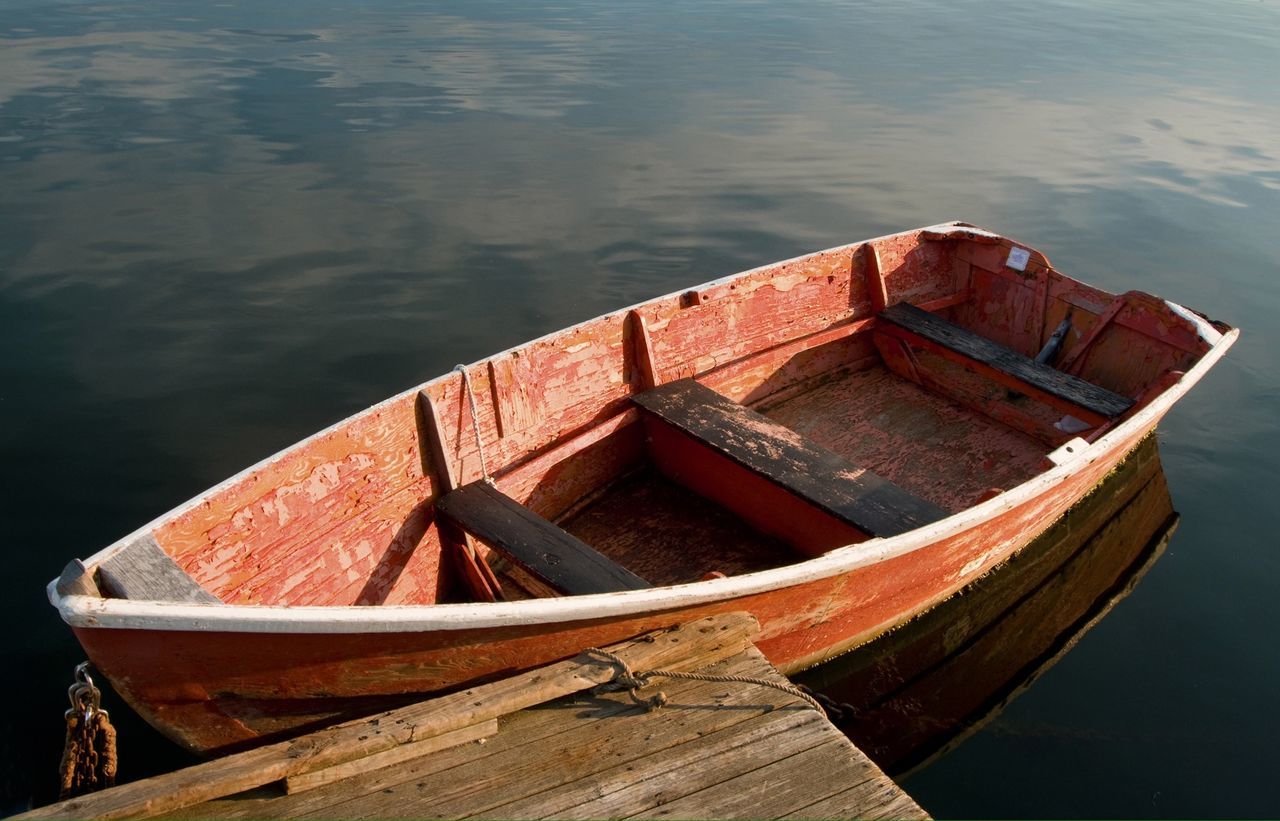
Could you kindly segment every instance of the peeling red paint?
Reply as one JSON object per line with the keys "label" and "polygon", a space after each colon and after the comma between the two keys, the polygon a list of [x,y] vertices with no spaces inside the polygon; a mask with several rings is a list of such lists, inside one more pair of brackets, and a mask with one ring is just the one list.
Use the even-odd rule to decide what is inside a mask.
{"label": "peeling red paint", "polygon": [[[1053,427],[1062,412],[1010,397],[1007,387],[925,350],[881,344],[873,307],[875,302],[927,304],[960,325],[1031,356],[1068,310],[1074,321],[1063,355],[1079,344],[1078,374],[1113,391],[1134,395],[1193,365],[1210,347],[1193,322],[1152,296],[1131,292],[1106,326],[1099,323],[1113,296],[1063,277],[1034,251],[1022,272],[1004,265],[1015,243],[982,235],[969,239],[935,231],[927,242],[915,231],[822,252],[739,275],[586,322],[469,367],[470,399],[459,374],[447,374],[423,386],[439,414],[444,457],[459,484],[482,477],[477,435],[498,488],[548,519],[572,516],[638,469],[653,465],[749,524],[812,555],[865,537],[677,433],[638,421],[629,397],[648,386],[688,375],[950,511],[959,511],[1044,471],[1044,455],[1071,436]],[[75,628],[89,655],[133,705],[172,737],[195,749],[223,749],[401,699],[503,675],[650,629],[718,612],[749,610],[762,622],[761,649],[784,670],[813,664],[897,624],[1008,556],[1093,487],[1147,431],[1134,429],[1097,458],[1035,498],[919,549],[792,587],[625,617],[434,631],[310,634]],[[445,560],[432,504],[438,490],[424,468],[414,391],[360,414],[281,454],[157,524],[154,538],[196,581],[227,604],[326,605],[435,604],[462,589],[455,561]]]}

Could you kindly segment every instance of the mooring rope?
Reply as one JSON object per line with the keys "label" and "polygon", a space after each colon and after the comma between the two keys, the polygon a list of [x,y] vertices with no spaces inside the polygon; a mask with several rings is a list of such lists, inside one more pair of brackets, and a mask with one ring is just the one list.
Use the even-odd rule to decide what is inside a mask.
{"label": "mooring rope", "polygon": [[846,702],[839,702],[827,695],[815,691],[803,684],[795,685],[802,691],[810,695],[823,706],[829,720],[838,726],[857,720],[861,713],[859,709],[850,703]]}
{"label": "mooring rope", "polygon": [[453,370],[462,373],[462,384],[470,406],[472,426],[484,481],[492,485],[493,481],[488,470],[479,424],[478,409],[468,372],[465,365],[459,363]]}
{"label": "mooring rope", "polygon": [[627,662],[614,653],[599,648],[591,647],[583,651],[588,654],[595,653],[618,665],[620,669],[613,683],[627,688],[634,702],[647,706],[650,711],[661,708],[669,700],[662,690],[649,699],[642,699],[636,692],[648,684],[650,679],[657,677],[713,682],[753,684],[772,688],[792,695],[806,702],[825,718],[826,712],[817,700],[794,685],[758,677],[731,675],[721,675],[679,671],[655,670],[640,672],[633,672]]}

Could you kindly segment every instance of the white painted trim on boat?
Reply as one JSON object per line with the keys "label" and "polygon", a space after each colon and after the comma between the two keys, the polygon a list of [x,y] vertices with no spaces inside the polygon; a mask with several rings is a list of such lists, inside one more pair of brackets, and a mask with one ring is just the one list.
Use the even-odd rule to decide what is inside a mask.
{"label": "white painted trim on boat", "polygon": [[[635,591],[519,601],[421,605],[331,606],[291,606],[165,603],[64,595],[57,592],[55,579],[46,587],[49,599],[70,626],[88,628],[271,633],[369,633],[418,632],[557,623],[588,619],[611,618],[730,600],[828,578],[914,551],[976,526],[1033,499],[1141,433],[1146,432],[1223,356],[1240,334],[1236,328],[1221,337],[1181,379],[1144,408],[1088,446],[1056,451],[1056,466],[987,501],[916,530],[886,539],[878,538],[840,548],[798,564],[730,577]],[[88,558],[85,565],[99,563],[143,533],[200,503],[210,495],[277,460],[298,447],[347,423],[347,418],[241,472]],[[383,401],[356,415],[372,413],[449,376],[445,375]],[[684,289],[603,316],[609,317],[683,293]],[[751,273],[746,271],[704,284],[705,288]],[[1170,303],[1174,309],[1195,317],[1191,311]],[[545,341],[564,331],[539,338]],[[827,249],[834,251],[860,242]]]}
{"label": "white painted trim on boat", "polygon": [[1046,458],[1055,465],[1061,465],[1068,462],[1078,453],[1089,446],[1087,441],[1079,437],[1075,437],[1048,454]]}
{"label": "white painted trim on boat", "polygon": [[[338,430],[355,419],[375,413],[452,377],[453,370],[401,392],[326,427],[253,464],[164,513],[83,560],[86,566],[91,567],[101,563],[160,525],[192,510],[209,498],[282,459],[306,445]],[[538,344],[550,342],[560,335],[586,324],[615,317],[623,317],[631,311],[669,300],[676,300],[691,289],[685,287],[551,332],[465,365],[468,370],[482,363],[498,360],[515,352]],[[785,260],[769,263],[702,283],[693,287],[699,290],[721,285],[765,269],[797,262],[817,255],[831,253],[847,248],[914,233],[923,229],[911,229],[803,254]],[[953,224],[943,223],[926,230],[945,228]]]}
{"label": "white painted trim on boat", "polygon": [[1201,316],[1183,306],[1165,299],[1165,303],[1174,313],[1193,324],[1202,340],[1211,346],[1216,344],[1222,337],[1222,333],[1215,328]]}
{"label": "white painted trim on boat", "polygon": [[996,240],[1002,241],[1008,238],[985,229],[963,224],[958,221],[953,221],[929,226],[917,230],[943,235],[957,239],[965,239],[973,237],[984,237]]}

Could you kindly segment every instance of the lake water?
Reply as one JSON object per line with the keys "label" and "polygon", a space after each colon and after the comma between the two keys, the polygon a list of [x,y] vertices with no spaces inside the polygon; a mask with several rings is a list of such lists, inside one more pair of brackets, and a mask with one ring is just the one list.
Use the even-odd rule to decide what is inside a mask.
{"label": "lake water", "polygon": [[[1162,454],[1182,525],[1167,554],[1133,595],[995,723],[905,785],[935,816],[1274,816],[1280,609],[1276,462],[1280,451],[1280,142],[1280,9],[1275,2],[793,2],[577,3],[244,2],[0,0],[0,438],[7,482],[2,498],[6,675],[0,705],[2,814],[50,791],[71,668],[83,655],[44,597],[43,586],[69,558],[87,554],[246,465],[393,392],[512,344],[663,292],[806,251],[952,218],[982,224],[1041,248],[1061,269],[1109,290],[1141,289],[1184,302],[1245,329],[1239,345],[1162,425]],[[184,761],[116,704],[125,778]]]}

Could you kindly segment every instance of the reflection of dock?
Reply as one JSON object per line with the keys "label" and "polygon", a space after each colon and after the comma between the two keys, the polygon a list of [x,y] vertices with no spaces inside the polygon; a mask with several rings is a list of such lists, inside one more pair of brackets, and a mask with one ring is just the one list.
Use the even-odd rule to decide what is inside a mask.
{"label": "reflection of dock", "polygon": [[1163,551],[1177,524],[1153,436],[1148,438],[1088,496],[1025,550],[918,618],[836,660],[800,675],[798,681],[856,709],[837,718],[838,725],[885,770],[898,775],[920,768],[980,728],[1062,656],[1135,585]]}
{"label": "reflection of dock", "polygon": [[[646,816],[729,818],[738,817],[928,817],[823,716],[792,694],[752,683],[659,679],[637,693],[647,699],[662,690],[668,702],[652,712],[625,692],[592,694],[589,689],[612,679],[618,668],[611,661],[584,656],[491,684],[42,809],[23,817],[180,817],[255,818],[315,816],[342,817],[409,817],[580,818]],[[610,648],[638,672],[658,668],[765,679],[786,687],[786,683],[749,641],[756,624],[749,616],[733,615],[693,623]]]}

